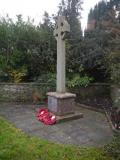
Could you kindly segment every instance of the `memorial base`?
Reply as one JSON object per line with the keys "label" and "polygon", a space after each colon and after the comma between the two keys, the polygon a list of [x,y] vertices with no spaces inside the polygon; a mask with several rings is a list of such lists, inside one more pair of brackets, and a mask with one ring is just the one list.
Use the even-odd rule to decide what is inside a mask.
{"label": "memorial base", "polygon": [[75,103],[74,101],[76,96],[75,94],[67,93],[61,93],[53,92],[49,92],[48,94],[47,92],[48,98],[48,107],[49,111],[55,114],[57,118],[57,122],[67,121],[68,120],[81,118],[84,116],[82,115],[84,114],[75,112]]}

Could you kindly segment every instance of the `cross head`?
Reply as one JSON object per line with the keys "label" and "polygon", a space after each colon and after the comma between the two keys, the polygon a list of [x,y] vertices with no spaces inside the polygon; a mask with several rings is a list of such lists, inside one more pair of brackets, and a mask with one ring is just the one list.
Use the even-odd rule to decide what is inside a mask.
{"label": "cross head", "polygon": [[59,16],[57,22],[56,21],[56,26],[54,31],[54,35],[57,41],[59,37],[60,38],[63,40],[65,39],[65,34],[66,32],[70,32],[70,26],[66,20],[64,16]]}

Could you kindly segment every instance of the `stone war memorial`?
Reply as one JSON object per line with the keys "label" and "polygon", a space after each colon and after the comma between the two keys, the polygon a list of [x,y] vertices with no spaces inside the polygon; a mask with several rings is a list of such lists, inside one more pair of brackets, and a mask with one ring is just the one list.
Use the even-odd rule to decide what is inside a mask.
{"label": "stone war memorial", "polygon": [[70,32],[70,26],[64,16],[58,16],[57,23],[56,21],[56,26],[54,31],[54,35],[57,41],[57,87],[56,92],[51,92],[47,93],[48,97],[48,109],[61,119],[63,117],[67,120],[74,118],[72,119],[80,118],[84,115],[83,114],[75,112],[75,102],[74,102],[76,95],[71,93],[67,93],[66,90],[65,83],[66,67],[65,69],[66,63],[65,58],[66,54],[65,47],[66,33],[69,32]]}

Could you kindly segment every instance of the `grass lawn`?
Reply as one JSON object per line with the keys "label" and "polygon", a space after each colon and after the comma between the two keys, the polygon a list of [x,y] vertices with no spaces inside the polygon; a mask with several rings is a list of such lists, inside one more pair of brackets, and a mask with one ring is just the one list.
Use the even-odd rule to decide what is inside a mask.
{"label": "grass lawn", "polygon": [[0,160],[112,160],[109,156],[105,154],[102,148],[85,148],[73,146],[56,144],[33,137],[30,137],[24,133],[19,129],[17,129],[12,125],[4,119],[0,117]]}

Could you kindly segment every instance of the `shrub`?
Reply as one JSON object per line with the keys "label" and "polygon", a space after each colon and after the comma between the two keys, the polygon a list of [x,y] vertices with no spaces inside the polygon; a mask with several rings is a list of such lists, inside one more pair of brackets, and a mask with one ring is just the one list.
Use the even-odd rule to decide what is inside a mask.
{"label": "shrub", "polygon": [[8,74],[0,70],[0,82],[8,82],[9,81],[9,77]]}
{"label": "shrub", "polygon": [[9,73],[10,76],[13,82],[18,83],[23,82],[25,78],[27,75],[27,70],[24,66],[19,69],[12,69]]}
{"label": "shrub", "polygon": [[76,75],[70,80],[68,80],[67,84],[69,88],[77,87],[84,86],[84,87],[88,86],[91,81],[93,81],[93,78],[86,76],[86,75],[82,77],[80,75]]}
{"label": "shrub", "polygon": [[120,134],[116,134],[113,139],[111,143],[105,146],[105,151],[115,159],[112,160],[120,160]]}
{"label": "shrub", "polygon": [[46,83],[47,85],[47,83],[52,85],[54,88],[56,85],[56,74],[52,73],[47,73],[49,74],[44,74],[39,77],[38,78],[36,82],[41,83]]}
{"label": "shrub", "polygon": [[111,78],[112,82],[116,83],[116,84],[120,83],[120,51],[116,52],[112,52],[109,57],[109,64],[110,68],[109,66],[111,74]]}

